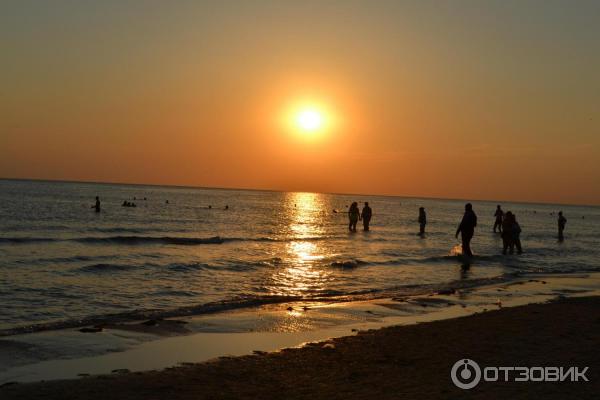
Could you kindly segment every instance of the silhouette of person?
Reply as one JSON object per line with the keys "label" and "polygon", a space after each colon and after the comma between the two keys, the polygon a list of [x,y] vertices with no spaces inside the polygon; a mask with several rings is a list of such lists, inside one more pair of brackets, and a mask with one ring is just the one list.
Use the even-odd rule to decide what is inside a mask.
{"label": "silhouette of person", "polygon": [[507,255],[507,250],[511,249],[510,250],[510,254],[512,254],[514,250],[514,246],[512,232],[512,224],[513,224],[512,220],[513,214],[509,210],[505,215],[502,223],[502,227],[501,236],[503,240],[503,249],[502,253]]}
{"label": "silhouette of person", "polygon": [[508,211],[505,215],[502,225],[503,253],[503,254],[507,254],[508,249],[509,254],[513,254],[516,246],[517,249],[517,253],[521,255],[522,251],[520,236],[521,230],[520,226],[516,220],[516,216],[512,212]]}
{"label": "silhouette of person", "polygon": [[514,244],[517,250],[517,254],[522,254],[522,247],[520,239],[520,235],[522,230],[517,220],[516,221],[516,216],[517,215],[513,214],[512,239]]}
{"label": "silhouette of person", "polygon": [[364,231],[369,231],[369,227],[370,221],[372,217],[372,210],[370,207],[368,202],[365,202],[363,207],[361,216],[362,218],[363,223]]}
{"label": "silhouette of person", "polygon": [[559,241],[563,241],[564,240],[564,236],[563,233],[567,220],[563,215],[562,211],[559,211],[558,216],[558,237]]}
{"label": "silhouette of person", "polygon": [[349,230],[353,232],[355,232],[357,223],[360,218],[360,212],[358,208],[357,202],[353,202],[349,208],[348,212],[349,220]]}
{"label": "silhouette of person", "polygon": [[502,233],[502,225],[504,213],[502,210],[500,205],[497,205],[497,208],[494,215],[495,217],[495,221],[493,229],[493,231],[495,234],[498,227],[500,233]]}
{"label": "silhouette of person", "polygon": [[90,208],[94,208],[95,210],[95,212],[100,212],[101,208],[99,197],[100,196],[96,196],[95,199],[95,205],[94,205]]}
{"label": "silhouette of person", "polygon": [[474,235],[474,230],[477,224],[477,217],[472,208],[472,204],[468,202],[465,206],[465,212],[456,232],[455,237],[458,238],[459,233],[461,234],[462,246],[462,250],[463,254],[469,257],[473,256],[470,246],[471,239]]}
{"label": "silhouette of person", "polygon": [[420,207],[419,209],[419,213],[418,220],[420,227],[419,235],[423,236],[425,233],[425,228],[427,221],[426,217],[426,213],[424,207]]}

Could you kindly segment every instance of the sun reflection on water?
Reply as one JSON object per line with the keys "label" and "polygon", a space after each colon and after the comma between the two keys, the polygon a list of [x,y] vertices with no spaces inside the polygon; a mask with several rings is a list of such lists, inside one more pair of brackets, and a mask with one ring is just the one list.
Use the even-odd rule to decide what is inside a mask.
{"label": "sun reflection on water", "polygon": [[285,208],[287,224],[286,228],[286,235],[293,239],[287,244],[281,267],[273,272],[271,278],[273,283],[271,290],[273,295],[299,296],[315,295],[324,291],[326,285],[332,278],[330,272],[323,268],[323,261],[332,255],[319,238],[325,234],[325,225],[326,221],[325,202],[322,195],[314,193],[288,193],[285,202]]}

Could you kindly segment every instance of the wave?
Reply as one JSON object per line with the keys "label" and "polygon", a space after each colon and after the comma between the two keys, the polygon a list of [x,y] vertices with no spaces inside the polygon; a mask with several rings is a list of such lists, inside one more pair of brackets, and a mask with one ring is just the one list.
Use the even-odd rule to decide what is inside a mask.
{"label": "wave", "polygon": [[[149,319],[159,319],[211,314],[227,311],[259,307],[266,305],[305,302],[319,302],[330,303],[391,298],[397,299],[412,296],[420,296],[437,293],[452,292],[456,290],[467,290],[489,285],[506,283],[522,279],[533,278],[545,275],[564,274],[572,271],[561,270],[551,271],[540,271],[540,273],[524,272],[514,272],[492,277],[469,279],[461,279],[443,283],[406,285],[383,288],[367,288],[363,290],[349,291],[326,290],[306,296],[274,295],[243,295],[225,300],[166,310],[135,310],[119,313],[92,316],[81,318],[18,327],[0,330],[0,337],[33,332],[74,328],[85,326],[124,323]],[[184,291],[157,291],[156,296],[182,296],[193,297],[195,293]],[[94,269],[113,268],[121,268],[117,265],[109,267],[97,264],[89,267]],[[202,263],[197,266],[203,268]]]}
{"label": "wave", "polygon": [[145,236],[108,236],[106,237],[89,237],[67,238],[63,239],[53,238],[31,237],[0,238],[0,243],[21,244],[39,243],[60,242],[74,242],[90,244],[118,244],[125,245],[148,244],[162,244],[185,245],[220,244],[229,241],[241,240],[236,238],[228,239],[222,238],[218,236],[206,238],[182,237],[175,237],[165,236],[161,237]]}
{"label": "wave", "polygon": [[356,268],[360,266],[364,266],[372,264],[371,263],[357,259],[351,259],[353,260],[337,261],[333,262],[329,265],[334,268],[351,269]]}
{"label": "wave", "polygon": [[118,272],[127,270],[136,269],[137,267],[132,265],[118,264],[103,263],[94,264],[85,266],[78,268],[78,271],[85,272],[97,273],[101,273]]}
{"label": "wave", "polygon": [[101,244],[105,243],[114,244],[134,245],[139,244],[162,244],[185,245],[218,244],[223,244],[226,240],[218,236],[206,238],[180,237],[173,237],[167,236],[163,237],[141,236],[113,236],[109,237],[90,237],[69,239],[80,243]]}
{"label": "wave", "polygon": [[58,239],[49,238],[45,238],[19,237],[14,237],[12,238],[0,238],[0,243],[21,244],[30,243],[51,242],[57,241]]}
{"label": "wave", "polygon": [[190,245],[215,244],[221,244],[229,242],[283,242],[306,241],[324,240],[331,239],[331,237],[319,236],[309,237],[275,238],[269,237],[247,238],[234,237],[226,238],[218,236],[204,238],[188,237],[166,236],[145,236],[133,235],[129,236],[121,235],[116,236],[83,237],[67,238],[29,237],[0,237],[0,243],[21,244],[52,242],[75,242],[89,244],[117,244],[128,245],[151,244]]}
{"label": "wave", "polygon": [[66,264],[80,262],[86,262],[104,260],[109,259],[113,259],[116,257],[113,255],[97,255],[93,256],[77,255],[79,256],[65,257],[41,258],[30,260],[18,260],[14,263],[23,264]]}

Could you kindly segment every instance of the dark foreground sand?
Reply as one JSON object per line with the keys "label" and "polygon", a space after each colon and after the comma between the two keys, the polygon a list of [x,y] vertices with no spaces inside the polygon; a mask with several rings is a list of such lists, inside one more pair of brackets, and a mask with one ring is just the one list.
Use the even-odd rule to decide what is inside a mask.
{"label": "dark foreground sand", "polygon": [[[221,399],[392,399],[476,398],[481,399],[600,399],[600,297],[589,297],[558,301],[550,304],[515,307],[452,320],[446,320],[410,326],[385,328],[298,349],[290,349],[275,353],[232,358],[222,358],[214,362],[183,366],[158,372],[116,374],[68,381],[6,385],[0,388],[0,399]],[[461,358],[471,358],[483,366],[588,366],[588,382],[538,383],[526,382],[482,382],[474,389],[466,391],[456,388],[450,380],[450,368]]]}

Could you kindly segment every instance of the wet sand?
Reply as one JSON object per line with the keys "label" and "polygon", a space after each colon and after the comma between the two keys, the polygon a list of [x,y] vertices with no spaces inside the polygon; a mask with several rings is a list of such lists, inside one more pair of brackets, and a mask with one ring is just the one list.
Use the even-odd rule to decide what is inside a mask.
{"label": "wet sand", "polygon": [[[279,398],[293,399],[408,398],[469,398],[490,399],[523,398],[562,399],[570,398],[593,399],[600,391],[600,297],[578,297],[558,300],[548,304],[535,304],[495,310],[470,316],[405,326],[397,326],[361,332],[355,335],[276,352],[237,357],[222,357],[213,361],[196,364],[187,364],[161,371],[130,373],[118,371],[111,375],[97,376],[74,380],[21,384],[10,384],[0,387],[0,399],[104,399],[108,396],[113,399],[195,399],[234,398],[264,399]],[[588,382],[536,383],[530,382],[482,382],[469,392],[457,388],[451,383],[450,370],[453,364],[463,358],[471,358],[483,366],[588,366]]]}

